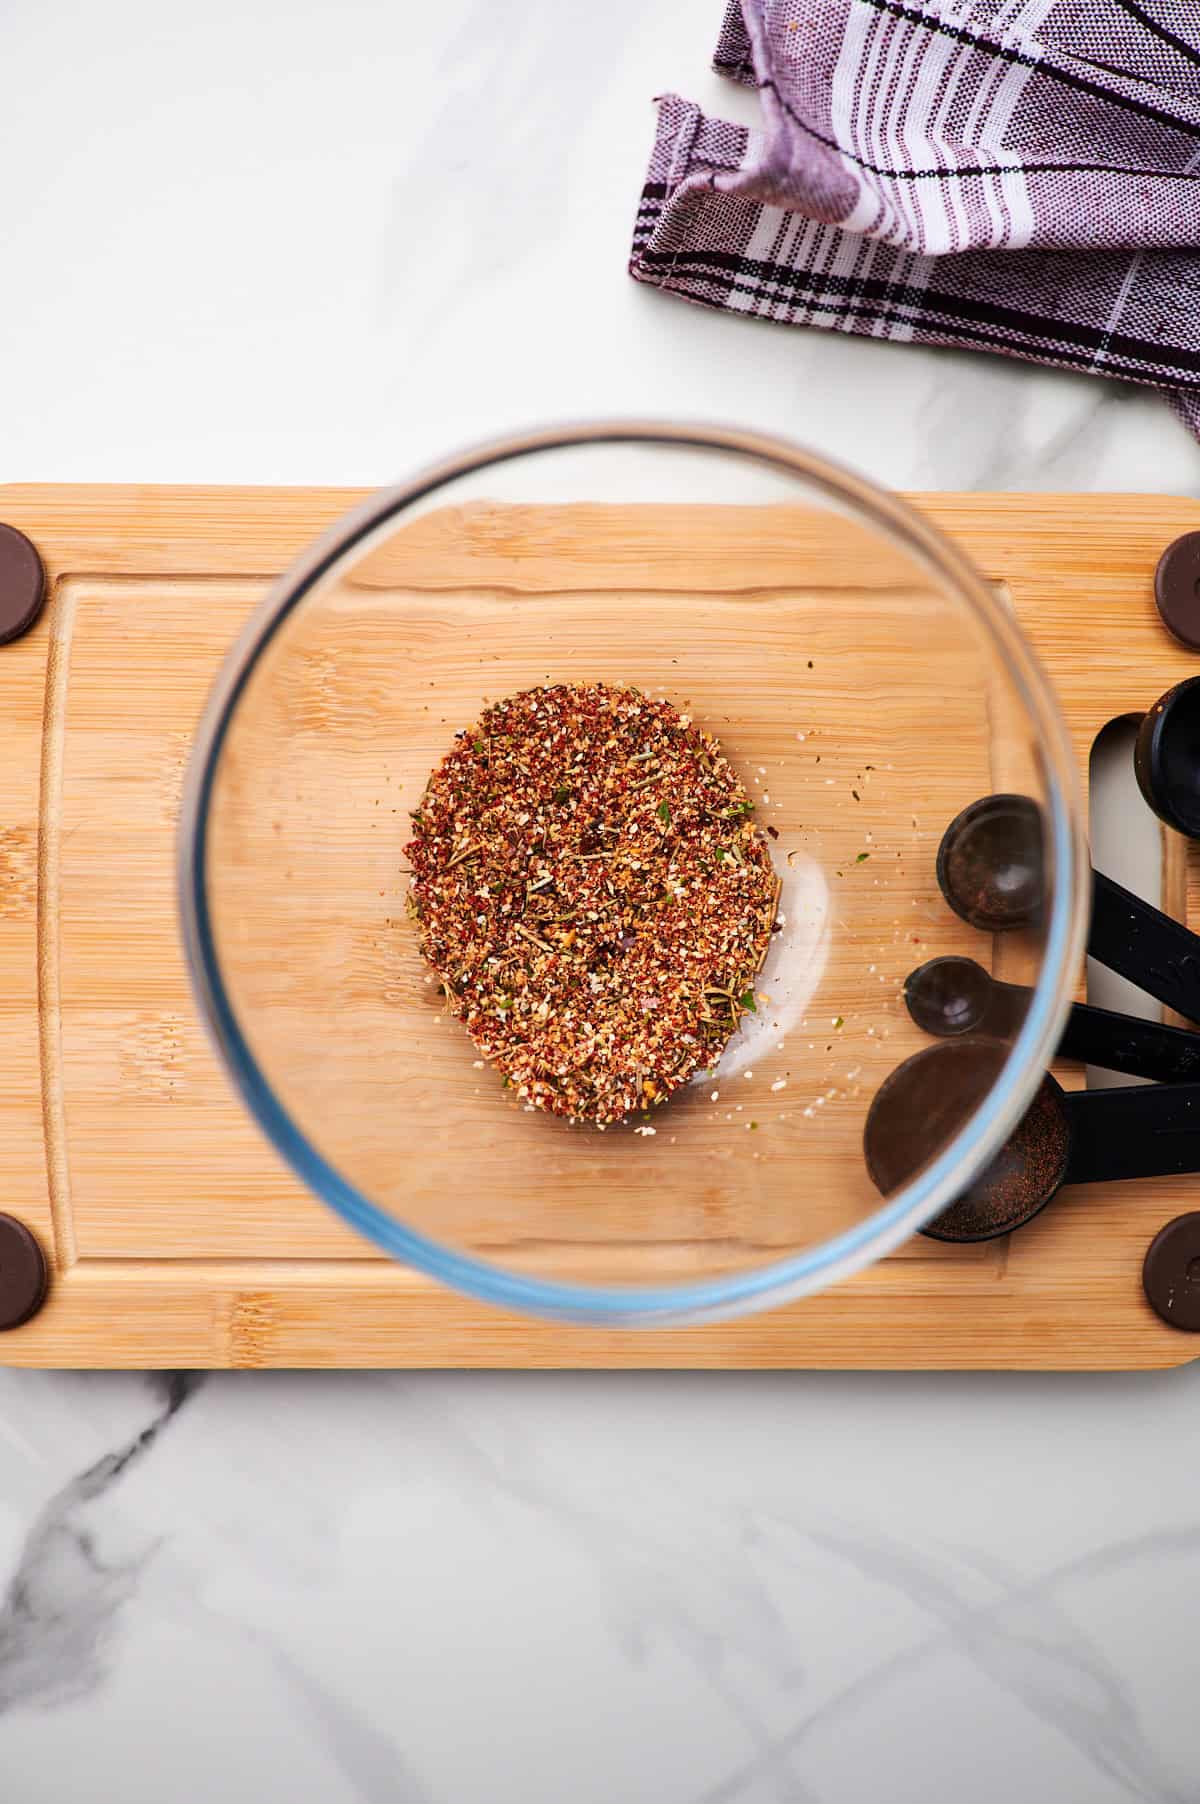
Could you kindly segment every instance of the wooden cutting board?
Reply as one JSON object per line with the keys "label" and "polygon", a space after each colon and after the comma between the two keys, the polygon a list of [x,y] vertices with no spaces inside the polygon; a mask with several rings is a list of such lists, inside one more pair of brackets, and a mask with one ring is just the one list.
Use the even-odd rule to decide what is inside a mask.
{"label": "wooden cutting board", "polygon": [[[236,1102],[195,1017],[176,936],[172,870],[174,823],[190,738],[212,676],[238,626],[289,559],[360,497],[347,491],[18,486],[0,487],[0,517],[30,535],[47,565],[51,600],[36,630],[0,651],[0,1207],[32,1225],[51,1254],[55,1276],[48,1304],[28,1326],[0,1337],[0,1363],[31,1366],[897,1367],[1153,1368],[1180,1364],[1200,1353],[1200,1341],[1165,1327],[1144,1304],[1139,1273],[1149,1239],[1200,1192],[1195,1178],[1085,1188],[1010,1240],[964,1249],[920,1240],[839,1288],[770,1313],[706,1328],[630,1333],[530,1321],[469,1301],[379,1257],[334,1220],[285,1170]],[[1162,548],[1180,532],[1200,528],[1200,502],[1156,497],[939,495],[914,498],[1006,595],[1055,682],[1084,773],[1097,731],[1200,667],[1162,628],[1152,601],[1152,572]],[[1200,893],[1181,841],[1169,838],[1165,895],[1200,920]]]}

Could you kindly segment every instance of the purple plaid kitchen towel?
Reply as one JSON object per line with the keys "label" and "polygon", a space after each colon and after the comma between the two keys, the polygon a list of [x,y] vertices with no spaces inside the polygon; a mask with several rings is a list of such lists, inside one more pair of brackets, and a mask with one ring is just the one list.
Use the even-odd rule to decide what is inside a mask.
{"label": "purple plaid kitchen towel", "polygon": [[657,135],[636,229],[631,268],[634,277],[709,306],[774,320],[903,341],[977,348],[1163,387],[1200,434],[1200,0],[731,0],[715,58],[717,70],[760,90],[763,131],[710,118],[676,95],[660,99]]}

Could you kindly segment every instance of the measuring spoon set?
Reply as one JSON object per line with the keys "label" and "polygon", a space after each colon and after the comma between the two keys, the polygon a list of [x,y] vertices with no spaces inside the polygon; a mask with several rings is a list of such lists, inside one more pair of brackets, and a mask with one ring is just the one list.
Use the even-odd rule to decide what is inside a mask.
{"label": "measuring spoon set", "polygon": [[[923,1231],[936,1238],[973,1242],[1009,1232],[1033,1218],[1064,1185],[1200,1171],[1200,1033],[1075,1003],[1060,1037],[1058,1055],[1158,1083],[1069,1093],[1047,1072],[1030,1107],[999,1152],[958,1200]],[[1032,994],[1026,987],[999,981],[967,956],[930,959],[908,976],[904,993],[910,1016],[935,1042],[894,1070],[874,1098],[863,1133],[868,1174],[885,1195],[911,1177],[963,1122],[998,1077]],[[947,827],[938,851],[937,878],[946,902],[965,922],[985,933],[1003,932],[1037,924],[1043,905],[1040,809],[1028,796],[994,794],[968,806]],[[1093,872],[1088,954],[1191,1021],[1200,1023],[1200,937],[1100,872]],[[1200,678],[1192,678],[1165,694],[1140,722],[1134,761],[1139,788],[1155,814],[1182,833],[1200,839]]]}

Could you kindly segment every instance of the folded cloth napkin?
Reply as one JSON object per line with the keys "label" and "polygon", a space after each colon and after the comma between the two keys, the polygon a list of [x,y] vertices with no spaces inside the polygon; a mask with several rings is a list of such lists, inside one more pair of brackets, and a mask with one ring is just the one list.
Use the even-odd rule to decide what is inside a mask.
{"label": "folded cloth napkin", "polygon": [[1200,435],[1200,0],[731,0],[714,61],[718,71],[760,90],[763,131],[713,119],[675,95],[660,99],[657,137],[639,212],[630,271],[636,278],[710,306],[765,318],[888,339],[983,349],[1162,387]]}

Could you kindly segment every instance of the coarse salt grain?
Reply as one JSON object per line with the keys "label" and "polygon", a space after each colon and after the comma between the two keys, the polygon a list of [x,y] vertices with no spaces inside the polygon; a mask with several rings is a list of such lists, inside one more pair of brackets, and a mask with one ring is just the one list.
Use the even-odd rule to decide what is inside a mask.
{"label": "coarse salt grain", "polygon": [[782,1090],[787,1087],[787,1082],[786,1078],[781,1078],[774,1081],[770,1087],[773,1092],[777,1092]]}

